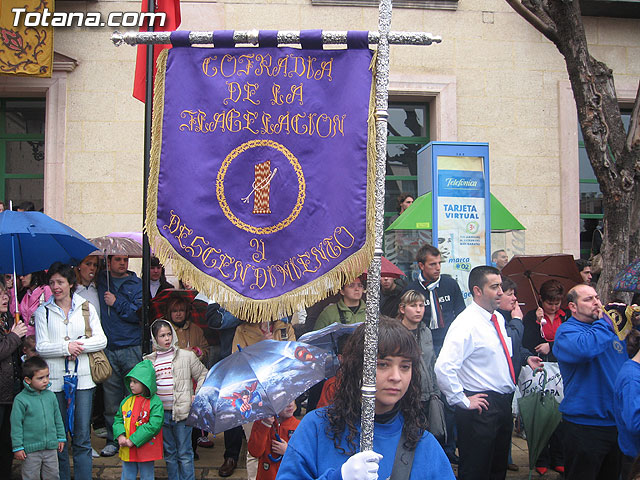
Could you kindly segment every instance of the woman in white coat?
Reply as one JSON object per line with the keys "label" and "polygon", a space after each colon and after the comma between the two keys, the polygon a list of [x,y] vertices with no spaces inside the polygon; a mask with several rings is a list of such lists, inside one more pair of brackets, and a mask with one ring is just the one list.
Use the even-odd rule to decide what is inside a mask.
{"label": "woman in white coat", "polygon": [[[74,269],[70,266],[56,261],[48,270],[49,286],[53,292],[51,298],[36,310],[36,351],[46,360],[49,367],[51,384],[50,389],[56,394],[63,419],[67,425],[67,408],[63,388],[66,364],[71,374],[77,366],[78,384],[75,398],[74,429],[72,433],[74,468],[74,478],[79,479],[92,479],[92,457],[90,437],[90,427],[93,397],[95,386],[91,376],[88,353],[99,351],[106,347],[107,340],[102,329],[99,316],[95,308],[85,299],[73,291],[76,278]],[[64,450],[58,454],[60,475],[60,480],[70,480],[69,455],[66,442]],[[87,338],[85,334],[85,319],[87,315],[93,336]]]}

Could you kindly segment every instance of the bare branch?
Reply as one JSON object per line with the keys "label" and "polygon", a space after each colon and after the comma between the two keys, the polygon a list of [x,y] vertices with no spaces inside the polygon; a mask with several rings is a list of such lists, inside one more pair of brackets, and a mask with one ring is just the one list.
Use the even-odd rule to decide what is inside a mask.
{"label": "bare branch", "polygon": [[629,129],[628,130],[626,141],[626,147],[628,151],[632,151],[635,146],[640,146],[640,84],[639,82],[638,91],[635,100],[634,105],[631,116]]}
{"label": "bare branch", "polygon": [[557,32],[552,26],[544,22],[532,12],[528,9],[518,0],[505,0],[516,12],[547,38],[554,43],[557,43]]}

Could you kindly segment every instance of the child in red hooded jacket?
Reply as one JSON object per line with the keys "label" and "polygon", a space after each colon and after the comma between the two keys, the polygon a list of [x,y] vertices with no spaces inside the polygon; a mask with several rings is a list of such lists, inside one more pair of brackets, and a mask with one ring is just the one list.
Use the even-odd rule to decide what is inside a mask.
{"label": "child in red hooded jacket", "polygon": [[274,417],[270,417],[254,422],[250,437],[248,443],[248,450],[250,454],[258,459],[258,472],[255,480],[275,480],[282,457],[286,450],[289,441],[300,421],[292,415],[296,409],[295,401],[292,401],[278,416],[280,423],[276,423]]}

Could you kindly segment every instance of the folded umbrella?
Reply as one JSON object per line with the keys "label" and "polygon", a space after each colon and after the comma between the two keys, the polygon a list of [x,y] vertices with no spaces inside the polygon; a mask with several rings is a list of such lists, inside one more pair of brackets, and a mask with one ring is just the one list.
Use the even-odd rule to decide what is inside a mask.
{"label": "folded umbrella", "polygon": [[547,381],[547,373],[543,369],[543,379],[542,388],[522,398],[518,399],[518,407],[521,414],[528,445],[530,478],[539,456],[542,451],[549,441],[553,433],[561,421],[561,414],[559,410],[559,405],[551,391],[546,389]]}
{"label": "folded umbrella", "polygon": [[214,433],[218,433],[239,425],[270,416],[275,416],[301,394],[324,378],[325,351],[316,347],[292,341],[263,340],[225,358],[212,367],[207,376],[192,405],[187,424]]}
{"label": "folded umbrella", "polygon": [[73,438],[74,432],[75,400],[78,383],[77,368],[78,370],[78,359],[75,360],[75,370],[72,372],[69,371],[68,362],[68,357],[65,360],[65,372],[63,376],[63,389],[66,402],[67,422],[66,426],[69,433]]}

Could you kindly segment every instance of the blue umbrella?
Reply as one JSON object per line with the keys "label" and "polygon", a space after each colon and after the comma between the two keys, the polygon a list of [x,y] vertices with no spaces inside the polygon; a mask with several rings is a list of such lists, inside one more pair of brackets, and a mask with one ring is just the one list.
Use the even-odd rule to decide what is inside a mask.
{"label": "blue umbrella", "polygon": [[292,341],[263,340],[227,357],[212,367],[193,403],[187,424],[216,434],[242,424],[278,414],[292,401],[309,388],[324,379],[324,366],[327,353],[319,348]]}
{"label": "blue umbrella", "polygon": [[329,352],[326,363],[326,369],[325,374],[327,378],[331,377],[335,375],[340,365],[337,357],[338,353],[338,338],[344,335],[351,335],[362,322],[351,324],[343,324],[336,322],[319,330],[306,333],[299,338],[298,341],[321,348]]}
{"label": "blue umbrella", "polygon": [[67,407],[67,421],[66,428],[73,438],[74,432],[75,402],[78,380],[77,372],[78,366],[78,359],[75,360],[75,370],[70,373],[68,366],[68,358],[65,358],[65,373],[63,376],[63,389]]}
{"label": "blue umbrella", "polygon": [[67,226],[39,212],[23,212],[5,211],[0,214],[0,272],[9,273],[13,271],[15,262],[15,273],[19,276],[46,269],[55,261],[60,261],[65,263],[78,262],[98,249],[79,233]]}
{"label": "blue umbrella", "polygon": [[[0,213],[0,273],[9,273],[13,272],[14,276],[27,274],[46,269],[55,261],[60,261],[65,263],[78,262],[95,251],[96,247],[76,231],[40,212],[23,212],[5,211]],[[18,308],[16,304],[16,313]]]}

